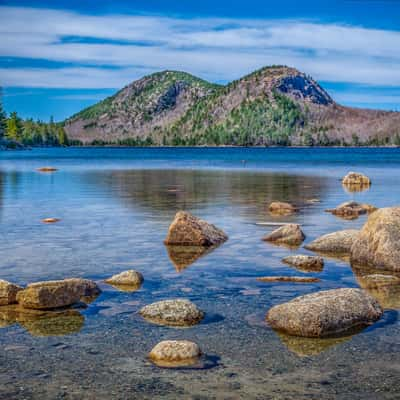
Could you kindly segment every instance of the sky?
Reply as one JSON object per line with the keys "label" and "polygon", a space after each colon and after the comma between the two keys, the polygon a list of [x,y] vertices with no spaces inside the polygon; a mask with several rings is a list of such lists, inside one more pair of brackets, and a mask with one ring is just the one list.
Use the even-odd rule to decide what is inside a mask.
{"label": "sky", "polygon": [[57,122],[112,94],[117,90],[147,74],[162,70],[182,70],[213,82],[226,83],[263,66],[275,64],[292,66],[312,76],[341,104],[357,107],[376,108],[400,111],[400,0],[351,0],[307,1],[283,0],[277,1],[255,0],[237,1],[233,0],[171,1],[160,0],[122,1],[97,0],[9,1],[0,0],[0,84],[3,88],[3,102],[7,112],[16,111],[23,117],[46,120],[53,116]]}

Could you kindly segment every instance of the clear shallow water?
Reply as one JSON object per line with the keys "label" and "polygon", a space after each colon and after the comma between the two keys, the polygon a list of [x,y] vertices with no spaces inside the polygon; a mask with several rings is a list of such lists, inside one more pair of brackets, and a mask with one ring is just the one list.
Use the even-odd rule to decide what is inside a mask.
{"label": "clear shallow water", "polygon": [[[356,277],[346,261],[327,259],[323,272],[309,275],[321,278],[318,284],[260,283],[255,277],[269,275],[299,275],[303,273],[281,263],[281,258],[292,253],[308,253],[303,248],[293,251],[263,242],[259,239],[272,229],[255,223],[280,220],[301,223],[309,241],[322,234],[345,228],[359,228],[366,217],[347,222],[323,211],[349,199],[371,203],[379,207],[399,204],[400,151],[396,149],[133,149],[39,149],[0,153],[0,255],[0,278],[24,285],[32,281],[80,276],[98,281],[123,270],[133,268],[144,273],[145,281],[139,292],[127,293],[102,284],[103,294],[86,309],[53,321],[5,321],[0,329],[0,398],[9,399],[209,398],[310,399],[394,399],[399,398],[400,351],[399,292],[375,293],[388,306],[383,319],[358,335],[338,340],[313,341],[279,336],[264,323],[265,314],[271,306],[313,291],[341,287],[359,287]],[[188,258],[169,253],[162,242],[175,211],[185,209],[216,224],[228,233],[229,241],[187,266]],[[206,321],[188,330],[154,326],[144,321],[136,314],[140,307],[154,301],[176,297],[188,297],[207,313]],[[146,360],[147,353],[158,341],[171,338],[196,340],[209,358],[205,369],[170,370],[156,368]],[[319,198],[322,202],[303,207],[300,213],[291,217],[271,218],[266,209],[271,200],[285,200],[304,205],[311,198]],[[374,180],[371,189],[360,193],[348,193],[341,186],[340,179],[347,171],[356,169],[366,173]],[[50,174],[36,172],[36,168],[46,165],[57,167],[60,171]],[[41,218],[61,217],[59,224],[42,225]]]}

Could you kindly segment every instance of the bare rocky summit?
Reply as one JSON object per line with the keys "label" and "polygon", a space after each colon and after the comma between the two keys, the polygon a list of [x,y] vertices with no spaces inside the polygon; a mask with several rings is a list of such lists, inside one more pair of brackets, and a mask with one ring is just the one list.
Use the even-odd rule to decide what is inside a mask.
{"label": "bare rocky summit", "polygon": [[311,337],[327,337],[340,334],[344,334],[352,329],[362,328],[376,322],[383,315],[383,311],[378,302],[361,289],[343,288],[317,292],[296,298],[286,303],[272,307],[268,312],[266,318],[269,323],[273,328],[288,334],[296,336]]}
{"label": "bare rocky summit", "polygon": [[217,245],[227,240],[228,238],[226,234],[222,230],[211,224],[201,219],[194,216],[187,212],[181,211],[176,214],[174,219],[170,226],[164,243],[167,245],[190,246],[205,246],[205,247]]}

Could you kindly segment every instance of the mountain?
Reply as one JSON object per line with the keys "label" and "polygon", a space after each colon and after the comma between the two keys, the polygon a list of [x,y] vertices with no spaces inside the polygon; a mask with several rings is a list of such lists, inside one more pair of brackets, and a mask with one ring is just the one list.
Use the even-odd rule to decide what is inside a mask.
{"label": "mountain", "polygon": [[212,84],[184,72],[166,71],[149,75],[130,84],[112,96],[72,116],[63,123],[69,142],[87,144],[166,145],[354,145],[368,144],[373,145],[400,144],[400,113],[344,107],[334,102],[327,92],[313,79],[293,68],[282,66],[273,66],[263,68],[227,85]]}

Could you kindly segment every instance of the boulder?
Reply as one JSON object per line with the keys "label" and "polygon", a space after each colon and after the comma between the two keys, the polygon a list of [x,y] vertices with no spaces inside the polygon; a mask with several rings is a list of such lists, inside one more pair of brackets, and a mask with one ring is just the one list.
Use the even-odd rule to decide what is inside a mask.
{"label": "boulder", "polygon": [[356,265],[391,271],[400,272],[400,207],[393,207],[391,208],[382,208],[371,214],[351,248],[351,263]]}
{"label": "boulder", "polygon": [[284,244],[290,246],[298,246],[305,240],[305,236],[300,227],[300,225],[296,224],[290,224],[281,227],[275,230],[269,234],[265,236],[262,240],[272,242],[278,244]]}
{"label": "boulder", "polygon": [[341,217],[345,219],[353,219],[358,218],[359,215],[365,214],[373,212],[377,210],[377,208],[369,204],[361,204],[357,202],[353,201],[348,201],[350,202],[345,202],[341,204],[334,209],[328,209],[324,211],[329,212],[335,215]]}
{"label": "boulder", "polygon": [[151,322],[161,325],[178,326],[190,326],[198,323],[204,318],[204,312],[197,308],[197,306],[187,299],[174,299],[170,300],[165,300],[153,303],[144,307],[140,311],[140,315]]}
{"label": "boulder", "polygon": [[321,236],[305,246],[304,247],[309,250],[322,253],[330,254],[334,254],[345,255],[350,254],[350,250],[353,244],[358,237],[359,231],[352,229],[344,230],[331,233]]}
{"label": "boulder", "polygon": [[117,286],[131,286],[140,287],[143,282],[143,276],[140,272],[133,270],[127,270],[113,276],[105,280],[106,283]]}
{"label": "boulder", "polygon": [[193,342],[185,340],[167,340],[159,343],[153,348],[149,354],[149,358],[158,366],[166,367],[183,366],[192,365],[196,363],[201,354],[201,350],[197,344]]}
{"label": "boulder", "polygon": [[355,329],[360,329],[377,321],[383,315],[383,311],[378,302],[364,291],[359,289],[347,288],[343,288],[317,292],[296,298],[286,303],[272,307],[268,312],[266,318],[270,325],[275,329],[294,336],[311,337],[327,337],[345,333]]}
{"label": "boulder", "polygon": [[278,202],[272,202],[269,206],[269,211],[271,214],[282,215],[289,215],[295,213],[297,210],[297,208],[291,204],[286,202],[280,202],[276,201]]}
{"label": "boulder", "polygon": [[5,305],[13,304],[17,302],[16,299],[17,293],[23,289],[21,287],[4,280],[0,280],[0,306]]}
{"label": "boulder", "polygon": [[371,182],[370,178],[360,173],[356,172],[349,172],[342,180],[342,184],[348,186],[370,186]]}
{"label": "boulder", "polygon": [[30,284],[24,289],[18,292],[17,297],[17,301],[23,308],[40,309],[48,309],[64,307],[74,304],[87,297],[90,298],[97,295],[101,292],[96,283],[87,279],[75,278],[62,280],[38,282],[36,283]]}
{"label": "boulder", "polygon": [[203,220],[198,218],[187,212],[181,211],[176,214],[174,219],[170,226],[164,243],[167,245],[196,246],[211,246],[219,244],[227,240],[228,238],[224,232],[215,226]]}
{"label": "boulder", "polygon": [[324,262],[323,258],[318,256],[298,255],[294,255],[292,256],[288,256],[282,259],[282,262],[292,266],[302,271],[311,272],[318,272],[322,271],[324,266]]}

